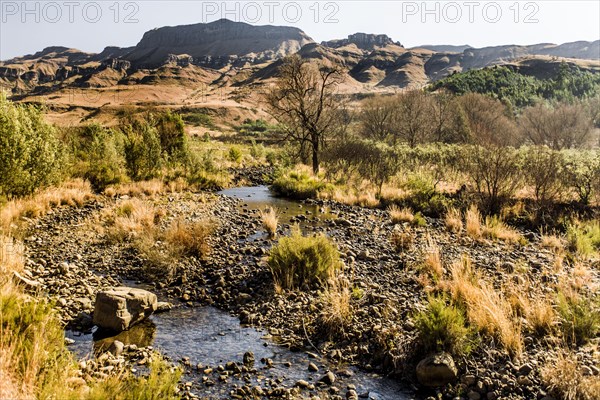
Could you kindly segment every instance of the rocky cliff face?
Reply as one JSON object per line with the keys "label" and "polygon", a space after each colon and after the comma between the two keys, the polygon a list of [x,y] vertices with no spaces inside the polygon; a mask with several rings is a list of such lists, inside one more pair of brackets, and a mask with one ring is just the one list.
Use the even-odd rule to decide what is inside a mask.
{"label": "rocky cliff face", "polygon": [[124,57],[137,67],[154,68],[163,64],[171,54],[176,55],[185,54],[191,56],[197,65],[220,68],[225,64],[227,59],[234,61],[242,59],[247,62],[263,62],[276,59],[296,52],[304,45],[314,41],[299,29],[291,27],[269,26],[255,26],[223,19],[211,23],[172,27],[165,27],[146,32],[142,39],[132,51]]}
{"label": "rocky cliff face", "polygon": [[497,65],[512,65],[530,74],[547,75],[565,58],[591,70],[600,71],[600,42],[575,42],[558,45],[545,43],[527,46],[510,45],[480,48],[465,46],[430,45],[407,49],[384,34],[354,33],[346,38],[316,43],[302,31],[293,27],[269,26],[257,26],[226,20],[219,20],[211,23],[159,28],[145,33],[137,45],[129,48],[107,47],[100,53],[92,54],[60,46],[49,47],[39,52],[0,63],[0,88],[12,90],[16,94],[48,93],[64,87],[107,87],[142,84],[217,85],[234,84],[239,86],[258,84],[275,76],[282,57],[296,53],[304,58],[317,59],[330,65],[337,65],[345,71],[353,89],[369,91],[374,87],[398,87],[421,86],[444,77],[451,73]]}

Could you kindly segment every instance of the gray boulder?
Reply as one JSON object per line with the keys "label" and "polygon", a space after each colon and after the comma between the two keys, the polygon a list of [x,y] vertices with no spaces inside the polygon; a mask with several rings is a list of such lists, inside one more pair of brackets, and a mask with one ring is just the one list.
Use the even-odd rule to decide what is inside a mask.
{"label": "gray boulder", "polygon": [[146,290],[126,287],[118,287],[102,291],[97,293],[96,298],[93,319],[94,324],[102,328],[118,332],[126,330],[135,324],[141,321],[153,313],[157,308],[157,299],[156,295]]}
{"label": "gray boulder", "polygon": [[440,387],[453,382],[457,379],[458,371],[451,355],[444,352],[431,355],[420,361],[416,368],[417,378],[422,385],[430,387]]}

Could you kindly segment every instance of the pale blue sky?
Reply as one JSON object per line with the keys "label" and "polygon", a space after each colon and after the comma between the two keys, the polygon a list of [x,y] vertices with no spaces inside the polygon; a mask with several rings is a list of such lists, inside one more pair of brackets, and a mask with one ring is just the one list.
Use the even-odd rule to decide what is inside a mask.
{"label": "pale blue sky", "polygon": [[297,26],[317,41],[341,38],[356,32],[385,33],[408,47],[424,44],[468,44],[475,47],[506,44],[561,43],[579,40],[600,40],[600,1],[515,1],[378,1],[262,1],[246,2],[153,0],[149,1],[86,1],[68,0],[44,1],[0,0],[0,59],[5,60],[19,55],[30,54],[52,45],[60,45],[97,53],[107,45],[125,47],[135,45],[146,31],[156,27],[207,22],[223,17],[260,25],[267,24]]}

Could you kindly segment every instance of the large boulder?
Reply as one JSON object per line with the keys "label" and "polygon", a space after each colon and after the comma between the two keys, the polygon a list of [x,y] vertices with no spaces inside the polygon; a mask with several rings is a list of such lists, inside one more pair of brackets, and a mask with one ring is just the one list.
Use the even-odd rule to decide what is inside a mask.
{"label": "large boulder", "polygon": [[126,287],[118,287],[102,291],[97,293],[96,298],[93,319],[94,324],[101,328],[108,329],[113,331],[120,332],[128,329],[135,324],[141,321],[153,313],[157,308],[157,299],[156,295],[146,290]]}
{"label": "large boulder", "polygon": [[420,361],[416,368],[417,378],[422,385],[430,387],[440,387],[453,382],[457,379],[458,371],[451,355],[444,352],[431,355]]}

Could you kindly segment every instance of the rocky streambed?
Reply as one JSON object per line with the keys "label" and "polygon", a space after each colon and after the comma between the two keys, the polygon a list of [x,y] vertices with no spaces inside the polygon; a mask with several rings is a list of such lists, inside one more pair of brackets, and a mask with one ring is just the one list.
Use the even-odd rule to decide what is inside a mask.
{"label": "rocky streambed", "polygon": [[[386,211],[365,209],[321,201],[294,202],[273,198],[265,187],[235,188],[216,195],[185,193],[164,195],[151,200],[171,218],[201,219],[208,218],[218,221],[218,229],[210,238],[212,252],[207,260],[185,259],[178,267],[174,279],[148,282],[143,268],[145,260],[127,243],[109,243],[102,234],[89,227],[101,211],[124,199],[103,199],[79,208],[62,208],[36,222],[27,236],[27,278],[54,299],[69,329],[68,336],[76,353],[83,357],[99,345],[115,339],[95,337],[90,317],[95,294],[98,290],[122,284],[124,278],[147,284],[162,298],[175,304],[175,308],[125,332],[118,340],[125,343],[124,354],[143,365],[148,347],[157,348],[186,368],[184,389],[187,397],[216,398],[259,398],[264,397],[311,398],[374,398],[397,399],[426,397],[435,391],[415,392],[415,366],[424,355],[416,351],[416,333],[409,316],[425,302],[426,294],[416,268],[434,241],[447,265],[465,254],[496,284],[524,276],[543,282],[555,282],[561,272],[553,272],[553,253],[540,249],[537,234],[529,234],[529,246],[513,246],[490,242],[476,242],[465,236],[447,233],[441,220],[429,220],[426,227],[410,228],[415,241],[409,250],[399,252],[390,245],[390,234],[398,227],[390,223]],[[261,226],[257,211],[268,206],[277,208],[280,215],[279,235],[285,235],[293,223],[299,223],[304,231],[325,233],[336,242],[346,266],[344,273],[352,286],[354,311],[351,323],[333,337],[326,335],[318,318],[322,300],[318,290],[276,293],[264,258],[273,244]],[[533,337],[526,337],[527,351],[517,363],[491,343],[481,345],[469,359],[454,360],[460,371],[457,386],[436,391],[472,399],[520,398],[541,399],[548,396],[540,386],[539,368],[551,358],[547,344]],[[597,368],[593,350],[583,351],[580,359],[591,368]],[[534,290],[547,290],[542,285]]]}

